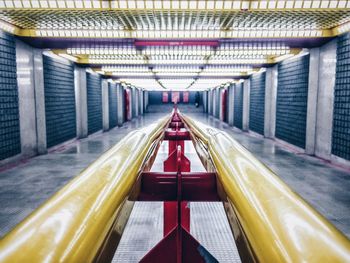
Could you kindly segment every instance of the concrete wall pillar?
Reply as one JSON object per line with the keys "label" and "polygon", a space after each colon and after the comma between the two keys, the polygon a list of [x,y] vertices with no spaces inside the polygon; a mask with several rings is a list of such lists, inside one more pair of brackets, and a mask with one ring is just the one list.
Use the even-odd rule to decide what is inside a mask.
{"label": "concrete wall pillar", "polygon": [[219,109],[220,101],[219,94],[220,90],[219,88],[215,88],[213,91],[214,95],[214,103],[213,116],[217,118],[219,118]]}
{"label": "concrete wall pillar", "polygon": [[148,104],[149,104],[148,99],[149,101],[149,95],[148,91],[144,91],[144,96],[143,94],[144,102],[144,112],[147,112]]}
{"label": "concrete wall pillar", "polygon": [[211,89],[210,91],[209,89],[208,96],[209,112],[210,115],[213,116],[213,107],[214,99],[213,101],[214,97],[213,99],[214,93],[213,95],[213,90]]}
{"label": "concrete wall pillar", "polygon": [[77,138],[84,138],[88,136],[88,127],[87,104],[87,84],[86,69],[79,66],[75,65],[74,71],[75,93],[76,116],[76,120]]}
{"label": "concrete wall pillar", "polygon": [[234,84],[230,84],[230,86],[228,88],[228,95],[227,99],[228,103],[227,102],[228,118],[228,124],[231,126],[235,125],[234,124]]}
{"label": "concrete wall pillar", "polygon": [[208,115],[212,115],[212,90],[208,90],[207,92],[208,96]]}
{"label": "concrete wall pillar", "polygon": [[250,83],[251,83],[250,79],[246,79],[243,83],[243,107],[242,126],[242,130],[244,131],[248,131],[249,129],[249,119],[250,101]]}
{"label": "concrete wall pillar", "polygon": [[131,104],[132,118],[133,118],[137,116],[137,104],[136,89],[135,87],[131,87],[131,102],[130,106]]}
{"label": "concrete wall pillar", "polygon": [[140,115],[143,115],[144,113],[144,100],[143,95],[144,97],[144,91],[140,89],[139,92],[139,111]]}
{"label": "concrete wall pillar", "polygon": [[124,94],[123,92],[123,88],[120,83],[115,84],[117,85],[117,124],[118,126],[122,126],[123,122],[124,114],[123,98]]}
{"label": "concrete wall pillar", "polygon": [[137,88],[135,88],[135,94],[134,92],[135,98],[135,115],[136,117],[139,116],[139,89]]}
{"label": "concrete wall pillar", "polygon": [[47,152],[46,124],[45,97],[44,88],[43,54],[43,51],[39,49],[33,49],[34,61],[34,71],[35,93],[36,119],[37,135],[37,154],[46,154]]}
{"label": "concrete wall pillar", "polygon": [[44,92],[43,62],[42,51],[31,47],[19,40],[16,40],[16,56],[18,88],[19,106],[20,130],[21,148],[21,153],[25,156],[32,156],[38,154],[43,154],[47,152],[46,139],[45,101]]}
{"label": "concrete wall pillar", "polygon": [[107,79],[103,79],[101,83],[102,93],[102,113],[103,127],[103,131],[108,131],[109,129],[109,92],[108,81]]}
{"label": "concrete wall pillar", "polygon": [[203,91],[202,94],[203,94],[202,99],[203,97],[203,112],[206,113],[208,112],[208,93],[207,91]]}
{"label": "concrete wall pillar", "polygon": [[211,92],[211,115],[214,116],[215,114],[216,100],[216,96],[215,89],[212,89]]}
{"label": "concrete wall pillar", "polygon": [[305,152],[311,155],[315,153],[316,133],[316,129],[317,107],[317,99],[319,80],[319,68],[320,48],[314,48],[310,50],[309,74],[308,89],[307,114],[306,133],[306,139]]}
{"label": "concrete wall pillar", "polygon": [[223,95],[222,95],[224,91],[224,87],[220,87],[219,89],[218,87],[218,105],[219,103],[218,112],[218,118],[222,121],[224,120],[224,116],[223,109],[222,104],[223,106]]}
{"label": "concrete wall pillar", "polygon": [[336,71],[336,61],[337,43],[337,39],[336,39],[319,48],[320,49],[319,58],[319,62],[318,77],[319,75],[318,85],[317,106],[316,110],[317,114],[316,118],[315,141],[315,155],[316,155],[322,158],[329,159],[331,158],[332,141],[333,107],[334,103],[334,95]]}
{"label": "concrete wall pillar", "polygon": [[264,124],[264,136],[268,138],[274,138],[275,136],[276,120],[276,106],[277,96],[278,74],[278,65],[274,66],[266,69],[265,100]]}

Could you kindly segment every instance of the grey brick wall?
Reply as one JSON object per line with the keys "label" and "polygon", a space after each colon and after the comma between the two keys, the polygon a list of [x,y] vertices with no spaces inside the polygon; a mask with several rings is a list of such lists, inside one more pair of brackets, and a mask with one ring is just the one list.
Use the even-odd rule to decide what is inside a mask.
{"label": "grey brick wall", "polygon": [[100,76],[94,74],[88,73],[87,74],[87,93],[88,115],[88,133],[91,134],[98,131],[102,129],[102,97],[101,80]]}
{"label": "grey brick wall", "polygon": [[281,139],[287,142],[305,149],[306,129],[307,103],[308,89],[309,63],[309,54],[295,59],[285,61],[279,64],[278,69],[277,107],[276,110],[276,137]]}
{"label": "grey brick wall", "polygon": [[72,64],[60,61],[47,56],[43,56],[44,76],[45,109],[46,122],[47,142],[47,146],[50,147],[66,141],[75,137],[76,135],[76,116],[75,103],[74,80],[74,68]]}
{"label": "grey brick wall", "polygon": [[117,87],[115,84],[109,83],[108,82],[109,88],[109,127],[112,128],[116,126],[117,126],[117,105],[118,103],[117,98],[118,100],[117,93]]}
{"label": "grey brick wall", "polygon": [[0,160],[13,156],[21,152],[20,137],[18,94],[16,70],[16,54],[14,37],[0,30]]}
{"label": "grey brick wall", "polygon": [[332,154],[333,154],[345,159],[350,160],[350,34],[346,34],[338,38],[337,49],[336,79],[334,95],[334,104],[333,121],[332,144]]}
{"label": "grey brick wall", "polygon": [[235,84],[234,91],[234,126],[238,127],[238,128],[242,129],[243,111],[243,83],[238,83],[240,84]]}
{"label": "grey brick wall", "polygon": [[249,129],[262,135],[264,135],[264,123],[265,101],[265,92],[266,72],[258,74],[254,74],[251,78],[250,94],[249,117]]}

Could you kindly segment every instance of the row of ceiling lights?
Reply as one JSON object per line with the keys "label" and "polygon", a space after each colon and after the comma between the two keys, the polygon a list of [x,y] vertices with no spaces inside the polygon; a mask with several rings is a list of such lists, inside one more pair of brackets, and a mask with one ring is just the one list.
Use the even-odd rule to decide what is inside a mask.
{"label": "row of ceiling lights", "polygon": [[[290,48],[278,42],[264,43],[222,43],[219,47],[199,46],[150,46],[139,49],[129,46],[114,48],[107,47],[97,48],[76,48],[68,49],[67,53],[71,55],[80,56],[88,55],[90,64],[117,64],[113,65],[101,66],[99,73],[111,75],[118,78],[122,81],[128,81],[134,85],[154,89],[155,87],[173,89],[179,88],[206,89],[210,87],[221,85],[223,83],[232,82],[234,77],[253,74],[254,70],[251,64],[262,64],[267,62],[265,57],[269,55],[278,56],[290,53]],[[139,66],[130,66],[130,64],[134,64]],[[211,64],[221,64],[221,66],[213,65]],[[170,78],[175,76],[175,80]],[[213,78],[209,80],[204,78]],[[243,58],[236,58],[240,56]]]}
{"label": "row of ceiling lights", "polygon": [[143,1],[137,0],[114,0],[110,1],[98,0],[20,0],[0,0],[0,8],[34,8],[36,9],[41,8],[45,9],[49,8],[53,9],[68,8],[101,9],[99,8],[112,9],[161,9],[202,10],[206,9],[215,10],[226,10],[237,9],[235,10],[248,9],[256,10],[263,9],[306,9],[339,8],[350,8],[350,1],[346,0],[264,0],[227,0],[223,1],[205,0],[180,1],[176,0],[147,0]]}
{"label": "row of ceiling lights", "polygon": [[257,38],[300,37],[319,37],[323,36],[323,31],[315,29],[302,29],[298,30],[285,28],[277,29],[246,29],[248,28],[229,30],[135,30],[131,31],[125,30],[115,30],[101,29],[102,28],[94,30],[72,30],[68,29],[64,30],[57,29],[57,30],[50,29],[42,30],[43,29],[36,30],[36,36],[43,37],[65,37],[69,38],[73,37],[90,38],[97,38],[101,37],[106,38],[155,38],[159,39],[178,38]]}
{"label": "row of ceiling lights", "polygon": [[204,48],[198,47],[164,48],[159,47],[155,48],[147,48],[143,50],[138,50],[134,48],[129,47],[121,48],[71,48],[67,49],[67,53],[73,55],[144,55],[148,56],[167,55],[198,55],[202,56],[219,55],[259,55],[257,54],[266,55],[281,55],[289,53],[290,49],[288,47],[282,46],[272,47],[274,46],[247,46],[239,45],[235,46],[220,47],[216,50],[208,47]]}
{"label": "row of ceiling lights", "polygon": [[[168,72],[180,73],[187,72],[201,72],[199,71],[203,70],[206,72],[244,72],[253,70],[253,67],[249,66],[240,66],[218,67],[207,67],[204,69],[196,67],[170,67],[166,66],[164,67],[160,67],[152,68],[153,72],[161,73]],[[102,71],[113,72],[135,72],[135,73],[148,71],[151,69],[148,67],[141,67],[127,66],[123,67],[119,66],[114,66],[108,65],[110,66],[102,66]]]}
{"label": "row of ceiling lights", "polygon": [[202,65],[206,64],[209,65],[218,65],[241,64],[264,64],[269,62],[268,59],[262,58],[249,58],[245,59],[213,59],[208,61],[204,59],[182,60],[175,60],[157,59],[145,61],[140,59],[141,60],[133,60],[111,59],[89,59],[89,64],[110,64],[131,65],[129,64],[138,65],[142,65],[146,64],[155,65]]}

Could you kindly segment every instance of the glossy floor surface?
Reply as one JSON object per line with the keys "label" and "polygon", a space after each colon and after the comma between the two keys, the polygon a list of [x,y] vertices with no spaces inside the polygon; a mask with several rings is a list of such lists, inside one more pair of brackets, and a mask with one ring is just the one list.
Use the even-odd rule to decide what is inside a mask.
{"label": "glossy floor surface", "polygon": [[[4,235],[31,212],[56,192],[90,163],[120,140],[129,132],[139,127],[145,126],[170,112],[171,107],[165,106],[151,106],[147,114],[124,124],[122,128],[115,128],[108,132],[95,134],[85,139],[74,141],[50,151],[49,154],[40,156],[24,161],[9,168],[0,167],[0,202],[1,206],[0,215],[0,236]],[[199,109],[191,107],[182,107],[182,112],[203,122],[226,131],[269,167],[296,192],[306,200],[350,238],[350,171],[336,167],[318,159],[301,154],[297,154],[279,143],[272,140],[260,138],[237,130],[214,118],[201,113]]]}

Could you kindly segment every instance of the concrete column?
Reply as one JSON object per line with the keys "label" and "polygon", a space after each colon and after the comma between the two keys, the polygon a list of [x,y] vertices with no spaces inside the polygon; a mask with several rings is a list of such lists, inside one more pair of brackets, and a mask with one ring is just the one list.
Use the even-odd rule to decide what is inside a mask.
{"label": "concrete column", "polygon": [[221,89],[217,88],[216,91],[216,99],[217,103],[216,108],[216,118],[220,118],[220,112],[221,106],[220,101],[221,103],[221,92],[220,94]]}
{"label": "concrete column", "polygon": [[218,111],[218,118],[222,121],[224,120],[224,116],[222,107],[223,103],[223,99],[222,94],[224,91],[224,87],[220,87],[222,88],[218,88],[218,106],[219,104]]}
{"label": "concrete column", "polygon": [[35,93],[36,119],[37,135],[37,148],[38,154],[46,154],[47,152],[46,124],[45,97],[44,88],[43,53],[43,51],[39,49],[33,49],[34,61],[34,71]]}
{"label": "concrete column", "polygon": [[250,101],[250,83],[251,83],[250,79],[246,79],[243,83],[243,110],[242,123],[242,127],[243,131],[248,131],[249,129],[249,119]]}
{"label": "concrete column", "polygon": [[137,115],[137,104],[136,89],[135,87],[131,87],[131,106],[132,118],[136,117]]}
{"label": "concrete column", "polygon": [[143,115],[144,113],[144,92],[143,90],[139,90],[139,98],[140,96],[139,103],[139,109],[140,115]]}
{"label": "concrete column", "polygon": [[135,105],[136,109],[136,116],[139,116],[140,115],[139,106],[140,100],[139,96],[140,97],[139,93],[139,89],[137,87],[135,92],[136,98],[136,107]]}
{"label": "concrete column", "polygon": [[87,84],[86,69],[79,66],[75,65],[74,71],[75,93],[76,116],[76,120],[77,138],[84,138],[88,136],[88,127],[87,104]]}
{"label": "concrete column", "polygon": [[228,100],[227,106],[228,114],[228,124],[231,126],[235,125],[234,124],[234,84],[230,84],[230,86],[228,88],[228,96],[227,100]]}
{"label": "concrete column", "polygon": [[108,81],[107,79],[103,79],[101,83],[102,93],[102,113],[103,127],[103,131],[108,131],[109,129],[109,94]]}
{"label": "concrete column", "polygon": [[317,107],[317,99],[319,80],[319,64],[320,48],[314,48],[310,50],[309,74],[308,89],[307,115],[306,132],[306,141],[305,152],[312,155],[315,153],[316,133],[316,129]]}
{"label": "concrete column", "polygon": [[143,94],[144,102],[144,112],[147,112],[148,104],[149,104],[148,99],[149,99],[149,95],[148,91],[144,91],[144,96]]}
{"label": "concrete column", "polygon": [[208,97],[208,115],[212,115],[212,91],[210,90],[207,91]]}
{"label": "concrete column", "polygon": [[320,48],[319,60],[319,64],[318,77],[319,75],[318,85],[317,106],[316,110],[317,114],[316,118],[315,143],[315,154],[320,157],[327,159],[331,159],[332,137],[333,109],[334,101],[334,94],[336,70],[336,61],[337,43],[337,39],[335,39]]}
{"label": "concrete column", "polygon": [[217,94],[216,89],[213,89],[212,92],[212,116],[216,117],[216,113],[217,101]]}
{"label": "concrete column", "polygon": [[123,122],[124,107],[123,102],[123,98],[124,94],[123,92],[123,88],[120,83],[115,84],[117,85],[117,124],[118,126],[122,126]]}
{"label": "concrete column", "polygon": [[276,114],[277,89],[278,81],[278,65],[274,66],[266,69],[265,99],[264,132],[264,136],[268,138],[275,138]]}
{"label": "concrete column", "polygon": [[44,92],[43,64],[42,51],[31,47],[19,40],[16,40],[16,56],[18,88],[19,106],[20,130],[21,148],[21,153],[25,156],[32,156],[38,154],[43,154],[47,152],[46,139],[45,101]]}
{"label": "concrete column", "polygon": [[213,95],[213,90],[209,90],[208,93],[208,102],[209,114],[213,116],[213,102],[214,102],[213,98],[214,94]]}
{"label": "concrete column", "polygon": [[202,94],[203,94],[202,99],[203,97],[203,112],[206,113],[208,112],[208,93],[207,91],[203,91]]}

